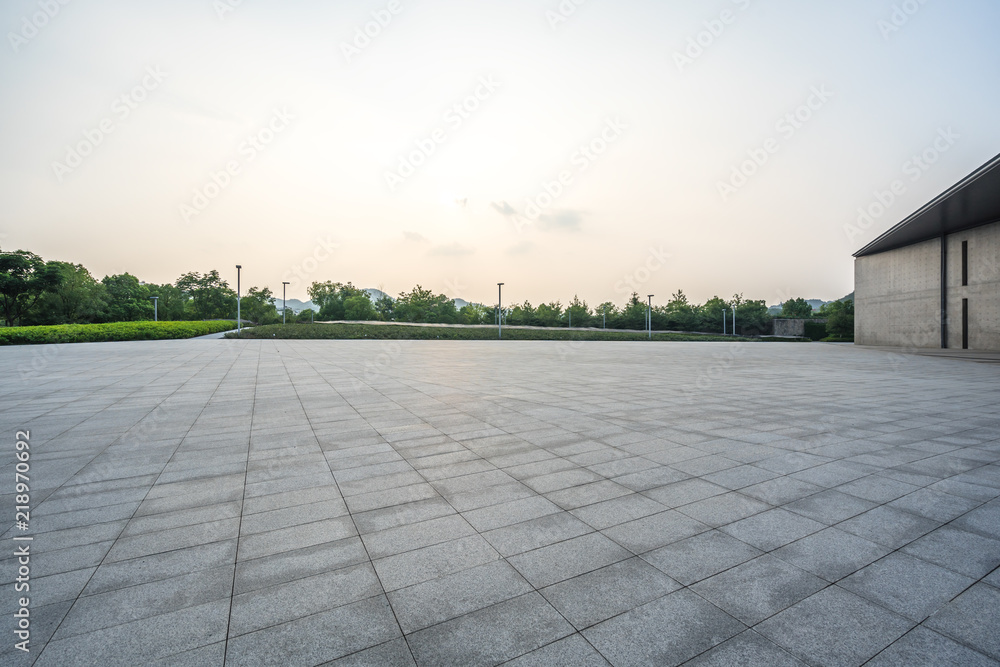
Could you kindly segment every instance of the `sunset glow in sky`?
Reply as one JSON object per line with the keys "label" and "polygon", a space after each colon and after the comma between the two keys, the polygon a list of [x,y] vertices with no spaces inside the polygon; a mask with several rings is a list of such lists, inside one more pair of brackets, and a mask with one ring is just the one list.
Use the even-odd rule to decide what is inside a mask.
{"label": "sunset glow in sky", "polygon": [[852,253],[1000,151],[999,4],[988,0],[894,0],[677,2],[580,0],[293,2],[190,0],[150,3],[103,0],[9,0],[0,11],[4,42],[0,50],[0,247],[83,264],[97,276],[128,271],[150,282],[171,282],[184,272],[217,269],[235,286],[235,264],[243,265],[242,286],[290,286],[288,296],[304,299],[309,282],[335,279],[396,294],[417,284],[447,295],[492,304],[497,282],[504,281],[504,301],[625,301],[632,289],[664,300],[681,288],[695,301],[738,293],[776,303],[790,295],[834,300],[854,290]]}

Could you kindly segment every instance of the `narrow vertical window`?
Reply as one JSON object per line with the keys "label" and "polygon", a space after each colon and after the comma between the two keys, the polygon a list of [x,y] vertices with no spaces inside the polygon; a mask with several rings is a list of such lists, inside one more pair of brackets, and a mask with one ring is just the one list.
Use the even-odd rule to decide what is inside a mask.
{"label": "narrow vertical window", "polygon": [[968,241],[963,241],[961,248],[962,286],[968,286]]}
{"label": "narrow vertical window", "polygon": [[968,299],[963,297],[962,302],[962,349],[969,349],[969,337],[968,324],[969,314]]}

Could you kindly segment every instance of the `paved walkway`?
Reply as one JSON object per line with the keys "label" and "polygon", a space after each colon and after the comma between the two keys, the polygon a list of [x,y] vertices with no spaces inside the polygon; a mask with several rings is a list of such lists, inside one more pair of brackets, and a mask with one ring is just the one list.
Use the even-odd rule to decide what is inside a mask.
{"label": "paved walkway", "polygon": [[[2,665],[492,665],[863,665],[996,665],[1000,651],[1000,365],[815,344],[189,340],[0,348],[0,489],[6,526],[0,554]],[[30,649],[28,655],[14,649],[16,546],[30,543]],[[20,429],[30,430],[30,527],[14,531],[14,442]]]}

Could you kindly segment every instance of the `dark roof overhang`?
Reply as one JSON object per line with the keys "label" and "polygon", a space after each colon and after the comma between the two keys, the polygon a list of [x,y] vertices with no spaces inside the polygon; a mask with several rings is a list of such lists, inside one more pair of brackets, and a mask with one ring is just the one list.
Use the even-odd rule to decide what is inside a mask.
{"label": "dark roof overhang", "polygon": [[861,257],[899,248],[990,223],[1000,221],[1000,154],[985,164],[855,253],[853,257]]}

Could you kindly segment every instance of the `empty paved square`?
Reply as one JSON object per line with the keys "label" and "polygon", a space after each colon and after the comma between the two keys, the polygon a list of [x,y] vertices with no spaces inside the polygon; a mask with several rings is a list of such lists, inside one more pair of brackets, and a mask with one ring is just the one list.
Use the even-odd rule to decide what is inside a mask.
{"label": "empty paved square", "polygon": [[[17,665],[681,665],[839,665],[1000,664],[1000,364],[825,344],[286,341],[191,340],[0,348],[4,545],[0,557],[1,663]],[[18,430],[30,431],[30,519],[27,531],[15,527],[15,443]],[[30,596],[30,653],[14,649],[20,596]],[[30,544],[30,592],[15,593],[18,545]]]}

